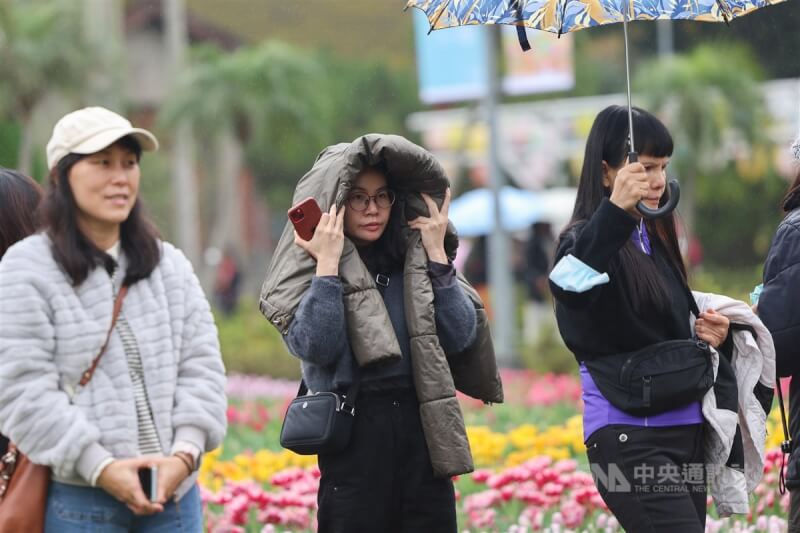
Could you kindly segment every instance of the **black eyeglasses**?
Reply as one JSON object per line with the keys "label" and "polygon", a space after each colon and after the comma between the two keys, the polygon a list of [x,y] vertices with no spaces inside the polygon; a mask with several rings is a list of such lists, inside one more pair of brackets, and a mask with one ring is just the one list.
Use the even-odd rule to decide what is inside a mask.
{"label": "black eyeglasses", "polygon": [[371,201],[374,200],[377,207],[381,209],[386,209],[391,207],[395,201],[395,195],[393,191],[387,189],[379,192],[376,195],[372,196],[362,192],[352,192],[348,197],[347,201],[350,208],[357,212],[361,212],[367,210]]}

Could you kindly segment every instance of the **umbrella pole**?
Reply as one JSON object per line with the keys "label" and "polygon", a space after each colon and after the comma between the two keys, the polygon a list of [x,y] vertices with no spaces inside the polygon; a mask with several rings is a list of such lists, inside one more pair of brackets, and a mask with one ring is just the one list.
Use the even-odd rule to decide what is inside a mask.
{"label": "umbrella pole", "polygon": [[637,154],[635,149],[632,113],[631,87],[629,57],[628,30],[628,14],[625,12],[623,20],[624,43],[625,55],[626,81],[627,91],[628,118],[629,120],[629,139],[630,143],[629,150],[629,164],[638,160]]}
{"label": "umbrella pole", "polygon": [[[626,78],[629,127],[629,138],[630,144],[628,158],[628,163],[638,162],[638,154],[635,148],[631,96],[631,88],[629,58],[628,32],[627,30],[629,13],[624,13],[623,25],[625,52]],[[662,207],[655,209],[650,209],[640,200],[637,204],[636,208],[645,218],[656,218],[667,215],[673,211],[677,205],[680,195],[679,185],[677,180],[671,180],[668,185],[668,194],[666,202]]]}

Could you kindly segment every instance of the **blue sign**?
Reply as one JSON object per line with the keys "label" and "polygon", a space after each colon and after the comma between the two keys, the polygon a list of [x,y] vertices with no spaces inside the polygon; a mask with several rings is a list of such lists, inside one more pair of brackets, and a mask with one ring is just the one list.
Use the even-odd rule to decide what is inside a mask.
{"label": "blue sign", "polygon": [[488,33],[483,25],[465,26],[428,33],[430,25],[424,13],[414,8],[413,13],[420,98],[425,104],[437,104],[479,99],[485,97],[487,90],[487,75]]}

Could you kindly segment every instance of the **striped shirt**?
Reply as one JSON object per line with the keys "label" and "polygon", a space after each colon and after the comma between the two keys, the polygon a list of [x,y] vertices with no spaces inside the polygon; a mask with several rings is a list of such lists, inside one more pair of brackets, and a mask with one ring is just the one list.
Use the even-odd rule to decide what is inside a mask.
{"label": "striped shirt", "polygon": [[162,450],[153,419],[147,396],[147,392],[144,380],[144,372],[137,342],[132,330],[121,311],[115,327],[122,341],[127,359],[135,400],[138,424],[138,445],[140,455],[162,455]]}
{"label": "striped shirt", "polygon": [[[144,379],[144,371],[136,338],[121,309],[115,327],[116,332],[120,336],[126,356],[133,390],[137,416],[138,430],[138,447],[140,455],[159,455],[163,453],[154,422],[147,395],[146,385]],[[116,260],[119,254],[119,242],[108,252]],[[118,269],[112,277],[112,284],[116,281]]]}

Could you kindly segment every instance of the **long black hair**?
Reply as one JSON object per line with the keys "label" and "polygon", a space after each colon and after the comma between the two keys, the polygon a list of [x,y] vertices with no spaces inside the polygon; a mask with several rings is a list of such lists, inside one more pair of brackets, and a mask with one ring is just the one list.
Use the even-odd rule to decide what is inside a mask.
{"label": "long black hair", "polygon": [[34,180],[14,170],[0,168],[0,258],[2,258],[8,248],[16,242],[34,233],[37,227],[36,212],[42,197],[42,189]]}
{"label": "long black hair", "polygon": [[[72,166],[89,155],[71,153],[64,157],[50,173],[50,182],[42,208],[43,223],[52,242],[52,249],[55,260],[72,281],[74,287],[84,282],[93,268],[101,264],[110,274],[117,267],[112,257],[100,249],[79,229],[77,219],[78,208],[68,179]],[[130,285],[149,276],[160,261],[159,233],[143,212],[142,200],[138,197],[128,217],[120,226],[120,243],[128,261],[124,284]],[[135,154],[138,163],[142,152],[140,144],[131,136],[126,136],[114,143]]]}
{"label": "long black hair", "polygon": [[[613,168],[619,168],[625,163],[629,150],[629,125],[627,108],[622,106],[609,106],[598,114],[589,133],[575,206],[570,223],[562,233],[562,237],[590,218],[597,209],[603,199],[610,196],[610,189],[603,184],[603,162]],[[637,249],[631,240],[622,247],[619,256],[619,269],[636,313],[652,306],[664,311],[669,305],[669,295],[653,261]],[[633,108],[633,120],[634,136],[638,153],[658,158],[671,156],[673,151],[673,140],[665,125],[652,114],[639,108]],[[661,244],[666,252],[667,259],[680,274],[686,284],[687,273],[680,252],[673,213],[664,217],[644,221],[651,242]],[[667,201],[664,195],[660,203]]]}
{"label": "long black hair", "polygon": [[782,207],[785,212],[789,212],[800,207],[800,165],[798,165],[796,176],[793,183],[792,183],[782,201]]}

